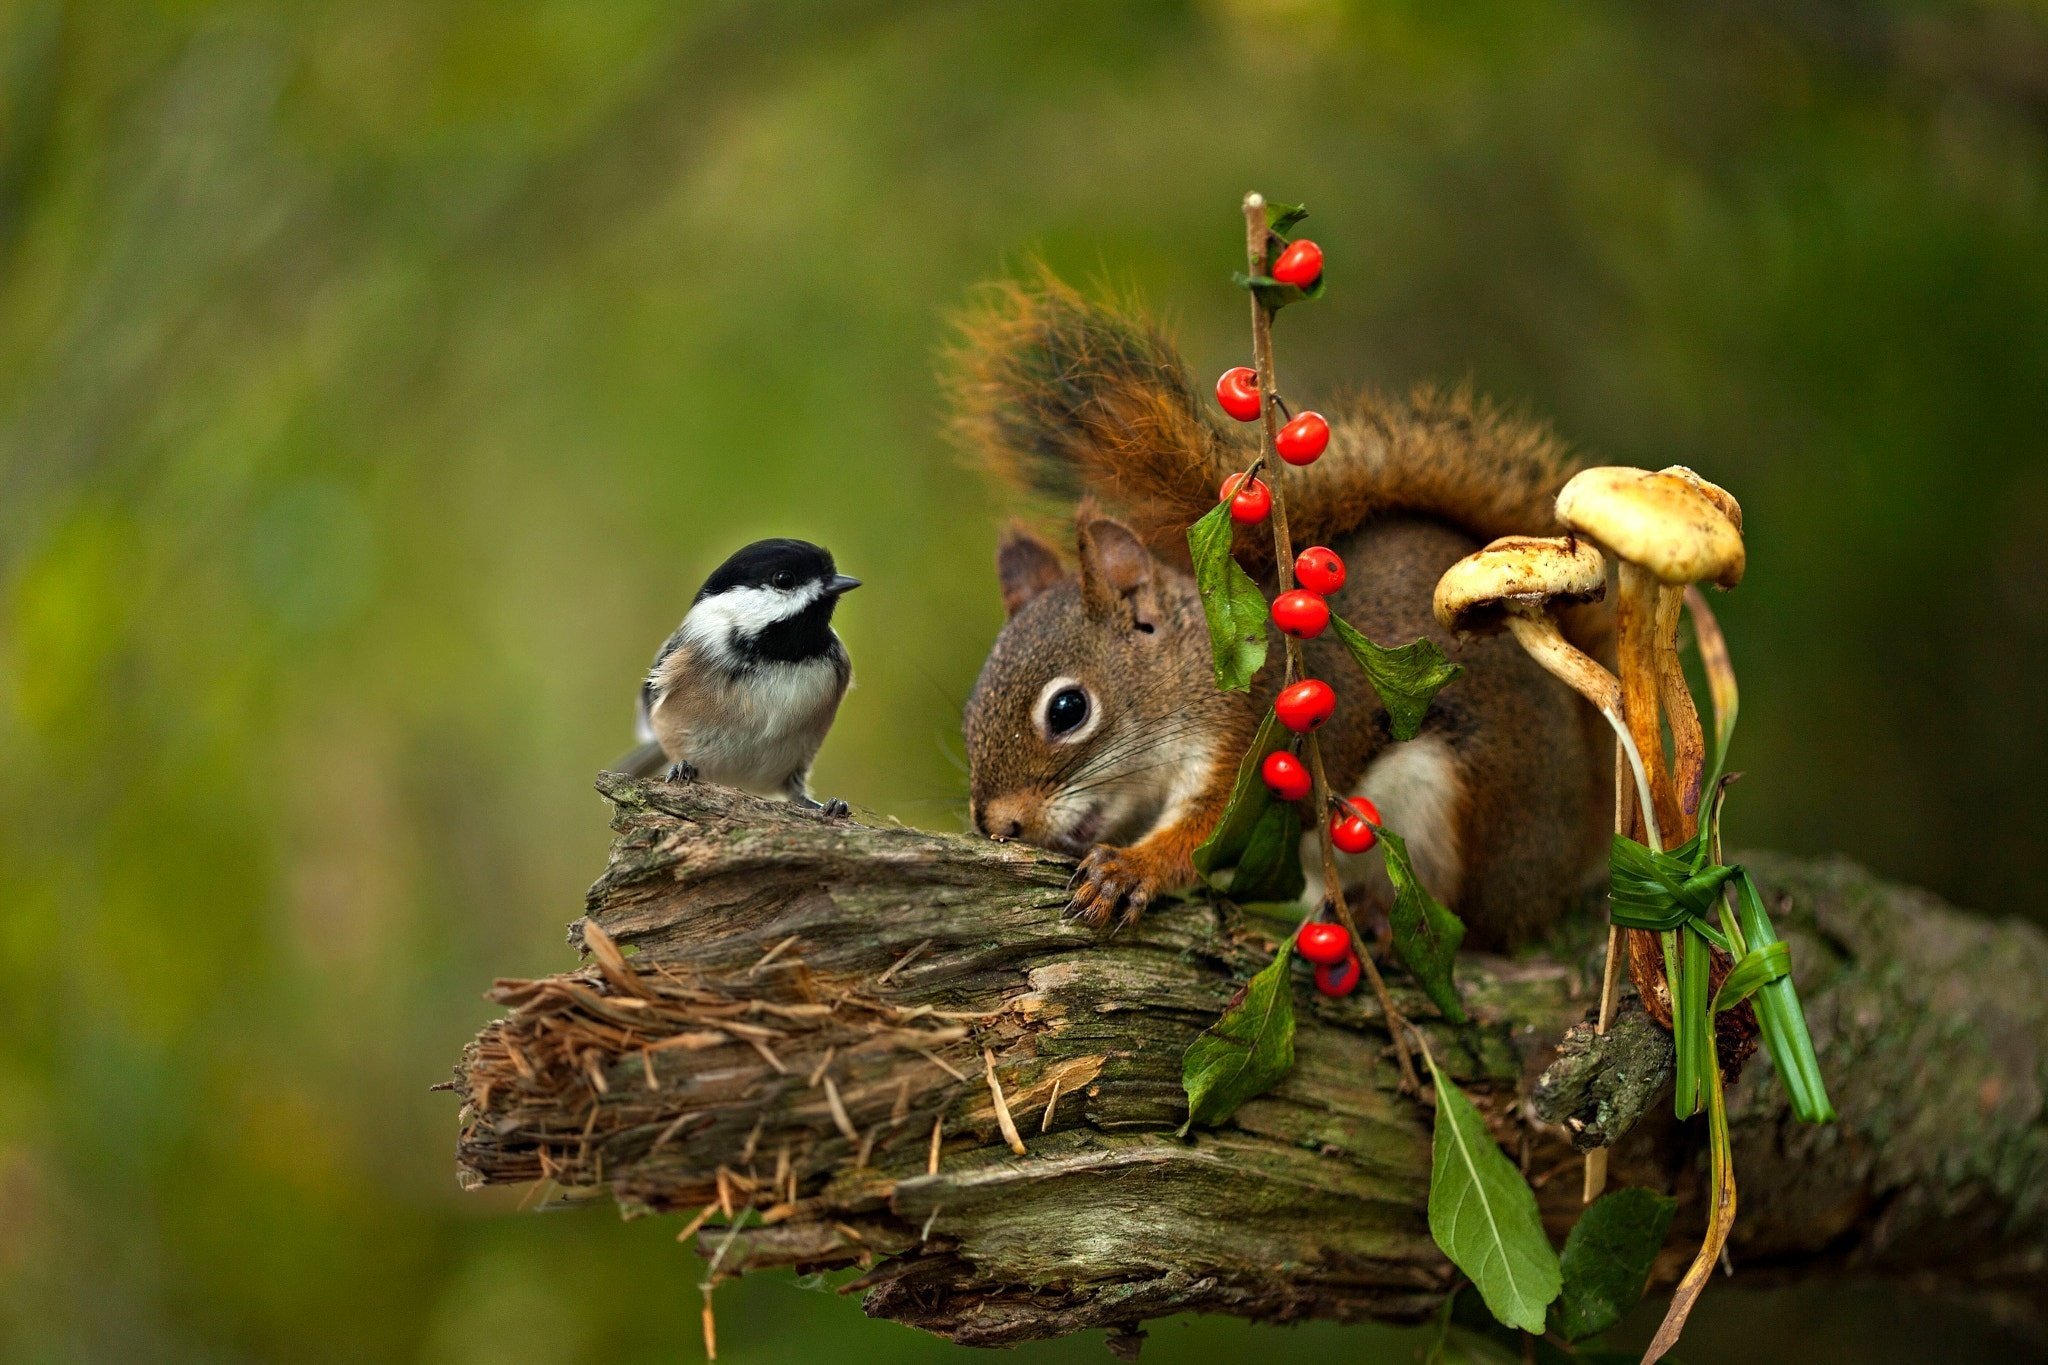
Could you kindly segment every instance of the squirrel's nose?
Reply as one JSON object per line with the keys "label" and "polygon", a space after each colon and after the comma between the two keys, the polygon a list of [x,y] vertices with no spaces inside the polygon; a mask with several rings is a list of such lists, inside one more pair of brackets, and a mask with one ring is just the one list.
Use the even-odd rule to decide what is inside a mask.
{"label": "squirrel's nose", "polygon": [[973,812],[974,826],[987,837],[1000,841],[1019,839],[1024,836],[1025,826],[1017,807],[1018,798],[998,797],[989,801],[977,804]]}

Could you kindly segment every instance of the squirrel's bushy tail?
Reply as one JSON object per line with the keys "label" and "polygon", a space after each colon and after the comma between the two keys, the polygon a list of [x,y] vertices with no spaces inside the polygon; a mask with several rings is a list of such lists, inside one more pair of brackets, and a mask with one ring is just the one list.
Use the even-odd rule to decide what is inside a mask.
{"label": "squirrel's bushy tail", "polygon": [[[1209,420],[1173,344],[1134,307],[1093,301],[1043,271],[1034,280],[996,285],[963,319],[949,375],[957,433],[977,461],[1030,492],[1071,503],[1090,495],[1118,510],[1154,550],[1184,561],[1186,527],[1214,506],[1218,484],[1253,457],[1249,431],[1225,431]],[[1331,411],[1331,448],[1313,467],[1268,470],[1285,484],[1295,543],[1327,543],[1390,510],[1426,515],[1457,525],[1482,541],[1509,534],[1544,534],[1555,530],[1553,497],[1576,467],[1560,442],[1543,427],[1509,417],[1468,392],[1419,389],[1401,402],[1362,397]],[[1239,554],[1252,561],[1266,548],[1262,537],[1243,537]]]}
{"label": "squirrel's bushy tail", "polygon": [[1241,465],[1249,449],[1211,423],[1202,412],[1175,347],[1152,322],[1130,307],[1093,301],[1042,270],[1033,280],[993,283],[959,320],[959,339],[946,366],[956,437],[976,462],[1022,490],[1069,507],[1091,496],[1122,513],[1143,538],[1163,549],[1213,503],[1218,469]]}

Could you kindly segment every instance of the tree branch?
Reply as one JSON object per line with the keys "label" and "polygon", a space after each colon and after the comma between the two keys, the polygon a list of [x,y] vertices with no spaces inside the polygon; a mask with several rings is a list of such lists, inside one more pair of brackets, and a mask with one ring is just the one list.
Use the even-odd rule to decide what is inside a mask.
{"label": "tree branch", "polygon": [[[619,838],[588,905],[594,961],[578,972],[493,988],[509,1012],[472,1042],[455,1074],[464,1105],[458,1163],[465,1186],[551,1180],[574,1194],[610,1193],[625,1210],[741,1218],[698,1234],[716,1278],[774,1266],[865,1265],[866,1310],[972,1344],[1001,1345],[1192,1310],[1256,1318],[1418,1318],[1454,1283],[1426,1228],[1429,1114],[1401,1093],[1377,1010],[1300,988],[1296,1070],[1220,1128],[1182,1139],[1181,1055],[1285,931],[1199,904],[1160,906],[1138,928],[1107,938],[1061,921],[1071,863],[1006,844],[841,823],[716,788],[604,779]],[[2048,1277],[2048,940],[2034,927],[1972,918],[1840,862],[1750,859],[1782,919],[1841,1123],[1799,1128],[1762,1060],[1731,1095],[1744,1205],[1731,1253],[1745,1273],[1794,1274],[1858,1267],[2034,1296]],[[1668,1042],[1635,1013],[1593,1047],[1585,1020],[1598,989],[1597,921],[1590,915],[1548,954],[1515,961],[1467,954],[1459,970],[1473,1025],[1445,1026],[1404,976],[1389,979],[1397,1002],[1527,1165],[1559,1236],[1577,1211],[1578,1164],[1565,1135],[1592,1141],[1650,1113],[1612,1156],[1616,1182],[1676,1190],[1699,1222],[1698,1132],[1668,1120]],[[1005,1143],[999,1103],[1028,1149],[1020,1158]],[[1688,1246],[1685,1212],[1669,1253],[1674,1275]],[[1581,1027],[1548,1077],[1560,1036]]]}

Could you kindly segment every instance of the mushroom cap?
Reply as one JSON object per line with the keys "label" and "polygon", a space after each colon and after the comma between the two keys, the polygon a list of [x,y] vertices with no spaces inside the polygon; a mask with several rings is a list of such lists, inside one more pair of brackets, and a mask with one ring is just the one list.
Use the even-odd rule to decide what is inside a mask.
{"label": "mushroom cap", "polygon": [[1707,496],[1731,521],[1738,532],[1743,531],[1743,517],[1740,503],[1725,488],[1713,483],[1686,466],[1674,465],[1665,468],[1661,473],[1678,477],[1685,480]]}
{"label": "mushroom cap", "polygon": [[1434,615],[1445,628],[1461,632],[1482,632],[1499,629],[1507,612],[1518,605],[1541,611],[1545,606],[1599,600],[1606,589],[1606,568],[1600,552],[1592,545],[1567,538],[1503,537],[1455,563],[1440,579],[1433,596]]}
{"label": "mushroom cap", "polygon": [[[1557,495],[1556,515],[1568,528],[1591,539],[1620,560],[1644,568],[1665,584],[1678,585],[1706,581],[1732,589],[1742,578],[1746,561],[1740,527],[1697,476],[1668,471],[1655,473],[1629,467],[1595,467],[1575,475]],[[1735,501],[1716,488],[1730,505]]]}

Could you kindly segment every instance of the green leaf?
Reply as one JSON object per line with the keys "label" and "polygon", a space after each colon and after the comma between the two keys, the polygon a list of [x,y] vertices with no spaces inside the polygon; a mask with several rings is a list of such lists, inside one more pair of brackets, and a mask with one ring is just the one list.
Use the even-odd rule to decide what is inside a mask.
{"label": "green leaf", "polygon": [[1339,617],[1332,617],[1331,625],[1364,672],[1388,713],[1394,739],[1404,741],[1414,738],[1435,694],[1464,671],[1461,665],[1449,663],[1435,643],[1424,637],[1397,648],[1380,647]]}
{"label": "green leaf", "polygon": [[1232,900],[1281,901],[1298,899],[1306,885],[1301,853],[1302,829],[1299,811],[1293,803],[1269,801],[1237,862],[1228,890]]}
{"label": "green leaf", "polygon": [[1570,1232],[1561,1259],[1563,1289],[1549,1316],[1553,1328],[1572,1342],[1581,1341],[1613,1327],[1641,1299],[1656,1255],[1668,1234],[1677,1200],[1640,1188],[1624,1188],[1608,1193],[1586,1209]]}
{"label": "green leaf", "polygon": [[1683,1120],[1700,1111],[1707,1101],[1707,1070],[1718,1065],[1713,1020],[1709,1007],[1710,949],[1707,942],[1689,929],[1676,932],[1679,957],[1676,979],[1671,981],[1672,1028],[1675,1051],[1674,1112]]}
{"label": "green leaf", "polygon": [[1735,964],[1714,994],[1711,1011],[1717,1014],[1736,1007],[1763,986],[1788,974],[1790,955],[1788,946],[1780,942],[1752,949]]}
{"label": "green leaf", "polygon": [[[1827,1093],[1793,979],[1787,974],[1760,986],[1755,997],[1755,1009],[1765,1047],[1791,1099],[1796,1116],[1807,1123],[1831,1122],[1837,1115]],[[1781,944],[1753,878],[1744,870],[1739,873],[1737,883],[1740,926],[1746,943],[1755,951]]]}
{"label": "green leaf", "polygon": [[1440,1331],[1424,1357],[1424,1365],[1523,1365],[1523,1357],[1519,1351],[1499,1340],[1460,1326],[1446,1325]]}
{"label": "green leaf", "polygon": [[1325,280],[1321,275],[1307,288],[1284,284],[1264,274],[1254,275],[1236,272],[1232,280],[1241,287],[1252,290],[1269,313],[1275,313],[1292,303],[1317,299],[1325,293]]}
{"label": "green leaf", "polygon": [[1384,851],[1385,866],[1396,895],[1390,914],[1394,950],[1449,1022],[1462,1023],[1467,1019],[1453,980],[1455,956],[1466,930],[1462,920],[1429,893],[1416,876],[1403,837],[1381,826],[1374,826]]}
{"label": "green leaf", "polygon": [[1287,1074],[1293,1064],[1294,1019],[1289,971],[1294,939],[1291,934],[1268,965],[1252,978],[1220,1019],[1190,1045],[1183,1058],[1183,1085],[1189,1101],[1189,1117],[1180,1131],[1184,1134],[1196,1124],[1212,1125],[1229,1117],[1243,1102],[1265,1092]]}
{"label": "green leaf", "polygon": [[1445,1255],[1477,1285],[1490,1312],[1503,1324],[1536,1334],[1543,1333],[1547,1308],[1561,1290],[1559,1262],[1544,1233],[1533,1192],[1521,1173],[1494,1142],[1477,1110],[1425,1052],[1437,1098],[1428,1220],[1432,1236]]}
{"label": "green leaf", "polygon": [[1265,207],[1265,215],[1270,231],[1284,240],[1287,233],[1310,214],[1306,206],[1299,204],[1276,203],[1268,201]]}
{"label": "green leaf", "polygon": [[1226,691],[1246,691],[1266,659],[1268,606],[1264,594],[1233,557],[1233,525],[1228,516],[1228,503],[1221,502],[1189,528],[1188,541],[1210,633],[1217,687]]}
{"label": "green leaf", "polygon": [[1287,735],[1272,711],[1268,710],[1239,766],[1227,806],[1208,839],[1193,852],[1192,860],[1197,872],[1208,878],[1211,873],[1233,867],[1244,851],[1260,818],[1272,804],[1272,795],[1259,774],[1265,756],[1285,741]]}
{"label": "green leaf", "polygon": [[1725,937],[1707,921],[1723,884],[1736,874],[1733,867],[1706,863],[1697,837],[1673,853],[1660,853],[1617,833],[1610,849],[1610,918],[1619,926],[1661,932],[1685,926],[1697,931],[1725,950],[1730,947]]}
{"label": "green leaf", "polygon": [[1300,923],[1308,911],[1300,899],[1290,901],[1239,900],[1234,902],[1238,910],[1247,915],[1277,921],[1291,927]]}

